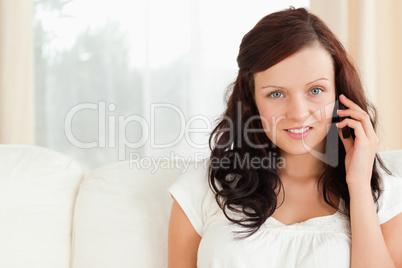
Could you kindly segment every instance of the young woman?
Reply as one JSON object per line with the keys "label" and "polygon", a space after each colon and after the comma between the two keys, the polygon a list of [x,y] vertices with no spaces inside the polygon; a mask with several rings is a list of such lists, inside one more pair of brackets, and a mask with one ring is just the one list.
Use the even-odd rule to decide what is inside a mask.
{"label": "young woman", "polygon": [[[376,123],[374,107],[367,100],[358,74],[342,45],[323,22],[305,9],[292,8],[265,16],[242,40],[238,57],[239,73],[230,91],[225,113],[210,136],[211,154],[207,168],[194,168],[181,177],[169,190],[174,199],[169,228],[169,268],[187,267],[248,267],[304,267],[313,268],[402,267],[402,178],[392,176],[376,153],[378,140],[375,130]],[[341,103],[345,108],[339,110]]]}

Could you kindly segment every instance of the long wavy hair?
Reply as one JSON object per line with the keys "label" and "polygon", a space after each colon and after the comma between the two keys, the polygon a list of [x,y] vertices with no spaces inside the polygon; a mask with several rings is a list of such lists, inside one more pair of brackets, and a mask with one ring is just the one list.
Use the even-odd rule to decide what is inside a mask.
{"label": "long wavy hair", "polygon": [[[343,94],[354,102],[370,115],[372,125],[376,130],[377,118],[377,113],[375,108],[367,99],[358,73],[342,44],[321,19],[302,8],[291,8],[270,14],[261,19],[242,39],[237,60],[239,70],[235,82],[229,86],[226,95],[227,108],[218,120],[216,125],[209,138],[209,145],[211,152],[208,173],[210,187],[214,191],[216,200],[228,220],[246,228],[246,236],[253,235],[274,212],[277,206],[277,195],[274,189],[283,189],[276,165],[254,167],[246,164],[241,165],[241,161],[248,161],[252,158],[270,158],[272,163],[281,161],[280,151],[267,136],[264,131],[254,99],[254,74],[268,69],[293,54],[304,48],[318,43],[331,54],[334,65],[336,96]],[[338,208],[331,198],[331,194],[344,200],[345,208],[341,212],[350,219],[350,198],[346,178],[344,161],[346,152],[340,138],[336,136],[338,140],[334,148],[328,150],[330,144],[326,144],[328,157],[337,160],[338,165],[333,166],[327,165],[317,184],[322,180],[324,202],[334,208]],[[377,168],[377,163],[389,174],[391,174],[377,154],[372,169],[371,186],[373,198],[376,203],[380,195],[380,175]],[[246,131],[243,125],[246,121],[249,129],[262,130],[252,132]],[[355,136],[352,128],[351,135],[354,140]]]}

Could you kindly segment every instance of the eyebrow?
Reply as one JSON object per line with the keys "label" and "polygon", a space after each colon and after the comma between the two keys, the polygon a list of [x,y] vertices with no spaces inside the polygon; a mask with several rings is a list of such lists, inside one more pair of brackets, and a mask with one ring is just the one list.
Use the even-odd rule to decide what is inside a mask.
{"label": "eyebrow", "polygon": [[[322,77],[324,78],[320,78],[306,84],[305,86],[307,86],[311,84],[321,80],[325,80],[329,81],[329,79]],[[262,88],[274,87],[275,88],[283,88],[285,87],[270,85],[266,85],[268,86],[263,86]]]}

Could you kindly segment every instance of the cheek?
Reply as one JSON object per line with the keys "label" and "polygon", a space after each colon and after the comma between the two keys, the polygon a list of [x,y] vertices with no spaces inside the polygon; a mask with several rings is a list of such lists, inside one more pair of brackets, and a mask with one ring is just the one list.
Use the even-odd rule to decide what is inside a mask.
{"label": "cheek", "polygon": [[322,135],[327,135],[332,125],[332,121],[334,113],[334,109],[335,103],[333,102],[329,102],[329,104],[321,106],[320,109],[320,118],[317,118],[320,127],[318,128],[320,133],[322,133]]}
{"label": "cheek", "polygon": [[257,106],[260,116],[261,123],[265,130],[271,130],[271,129],[275,115],[275,113],[271,112],[276,110],[271,107],[269,108],[266,106]]}
{"label": "cheek", "polygon": [[330,123],[334,114],[335,100],[334,96],[326,96],[326,98],[319,101],[315,103],[311,103],[309,107],[315,108],[312,110],[316,111],[315,116],[321,123]]}
{"label": "cheek", "polygon": [[333,100],[332,102],[324,107],[324,112],[326,124],[331,124],[332,122],[333,116],[335,115],[336,117],[336,112],[334,115],[335,100],[334,102]]}

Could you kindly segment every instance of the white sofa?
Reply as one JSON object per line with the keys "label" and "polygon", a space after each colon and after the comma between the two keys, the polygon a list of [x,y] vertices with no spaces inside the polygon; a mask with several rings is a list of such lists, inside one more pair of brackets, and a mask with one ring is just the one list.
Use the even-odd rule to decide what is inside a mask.
{"label": "white sofa", "polygon": [[[78,163],[63,154],[41,147],[18,145],[0,145],[0,268],[127,268],[131,267],[148,268],[159,268],[167,266],[167,232],[170,209],[172,201],[167,189],[186,169],[178,163],[173,163],[167,168],[160,169],[155,172],[151,169],[139,169],[127,162],[120,162],[83,174]],[[402,176],[402,150],[381,153],[389,168],[398,175]],[[194,162],[189,168],[195,168]],[[203,164],[196,167],[203,168]]]}

